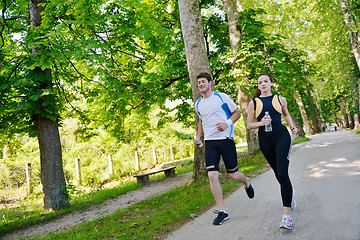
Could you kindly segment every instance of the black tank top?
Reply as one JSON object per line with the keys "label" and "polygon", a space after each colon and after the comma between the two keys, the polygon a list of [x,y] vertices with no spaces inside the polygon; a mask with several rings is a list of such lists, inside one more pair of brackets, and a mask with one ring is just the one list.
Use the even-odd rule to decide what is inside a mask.
{"label": "black tank top", "polygon": [[[272,120],[271,124],[273,128],[276,128],[282,125],[283,125],[281,119],[281,108],[282,106],[279,97],[276,95],[270,95],[272,96],[264,97],[259,97],[255,99],[254,98],[254,102],[255,114],[258,116],[255,116],[257,119],[259,123],[264,116],[265,116],[265,112],[268,111]],[[259,130],[263,131],[265,127],[261,126]]]}

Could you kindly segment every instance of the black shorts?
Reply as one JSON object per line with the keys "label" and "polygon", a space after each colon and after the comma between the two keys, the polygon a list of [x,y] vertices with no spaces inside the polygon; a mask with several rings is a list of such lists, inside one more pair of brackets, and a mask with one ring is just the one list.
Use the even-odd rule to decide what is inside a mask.
{"label": "black shorts", "polygon": [[230,139],[225,139],[221,140],[205,140],[205,161],[206,167],[208,171],[219,171],[220,154],[222,156],[226,169],[228,173],[233,173],[238,171],[238,166],[236,149],[234,140]]}

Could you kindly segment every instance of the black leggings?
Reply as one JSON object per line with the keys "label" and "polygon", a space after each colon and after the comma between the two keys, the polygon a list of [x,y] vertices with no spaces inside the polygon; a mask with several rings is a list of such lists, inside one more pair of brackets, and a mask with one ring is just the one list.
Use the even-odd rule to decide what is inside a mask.
{"label": "black leggings", "polygon": [[292,195],[292,185],[288,174],[290,151],[291,153],[291,146],[292,144],[290,134],[285,126],[282,125],[272,130],[272,132],[267,132],[259,130],[259,142],[260,148],[263,154],[273,170],[275,174],[276,178],[280,184],[282,201],[284,207],[291,207]]}

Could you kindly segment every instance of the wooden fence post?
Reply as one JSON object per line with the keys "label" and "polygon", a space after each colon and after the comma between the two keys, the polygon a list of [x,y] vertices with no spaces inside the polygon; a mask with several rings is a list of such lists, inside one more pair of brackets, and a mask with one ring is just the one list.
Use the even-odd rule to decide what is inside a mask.
{"label": "wooden fence post", "polygon": [[153,152],[154,162],[156,166],[158,164],[157,153],[154,145],[153,150]]}
{"label": "wooden fence post", "polygon": [[108,157],[108,162],[109,166],[108,171],[109,176],[112,175],[113,171],[113,163],[111,154],[109,154]]}
{"label": "wooden fence post", "polygon": [[80,159],[78,158],[75,159],[76,170],[76,174],[79,186],[80,185],[82,184],[81,175]]}
{"label": "wooden fence post", "polygon": [[28,194],[31,194],[32,190],[31,181],[31,163],[27,163],[25,164],[26,172],[26,183],[27,181]]}
{"label": "wooden fence post", "polygon": [[139,172],[141,168],[140,167],[140,163],[139,158],[138,151],[135,151],[135,155],[136,165],[138,169]]}
{"label": "wooden fence post", "polygon": [[173,146],[170,146],[170,150],[172,162],[173,161],[175,160],[173,149]]}

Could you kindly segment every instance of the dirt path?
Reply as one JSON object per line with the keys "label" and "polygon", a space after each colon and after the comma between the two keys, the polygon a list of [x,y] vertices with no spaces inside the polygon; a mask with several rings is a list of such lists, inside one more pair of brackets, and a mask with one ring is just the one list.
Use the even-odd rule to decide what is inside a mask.
{"label": "dirt path", "polygon": [[327,132],[312,136],[310,141],[295,145],[291,157],[289,173],[296,193],[297,208],[291,213],[295,227],[290,231],[278,229],[282,214],[282,208],[279,185],[276,180],[272,171],[268,171],[251,180],[255,189],[255,199],[249,200],[242,187],[225,199],[225,204],[229,212],[230,220],[218,227],[211,224],[216,215],[210,210],[171,234],[167,240],[190,240],[194,239],[201,240],[217,239],[238,240],[279,240],[283,239],[290,240],[360,240],[360,190],[360,135],[344,130]]}
{"label": "dirt path", "polygon": [[111,214],[120,209],[125,208],[136,202],[147,199],[152,196],[159,195],[168,191],[176,187],[185,185],[191,180],[192,172],[187,174],[179,175],[174,178],[169,178],[159,181],[151,183],[149,186],[129,192],[128,193],[106,201],[100,205],[94,206],[86,210],[73,212],[62,217],[46,223],[34,226],[5,235],[3,239],[17,239],[21,237],[28,239],[36,236],[44,236],[52,232],[59,232],[71,227],[87,221],[90,221],[103,216]]}

